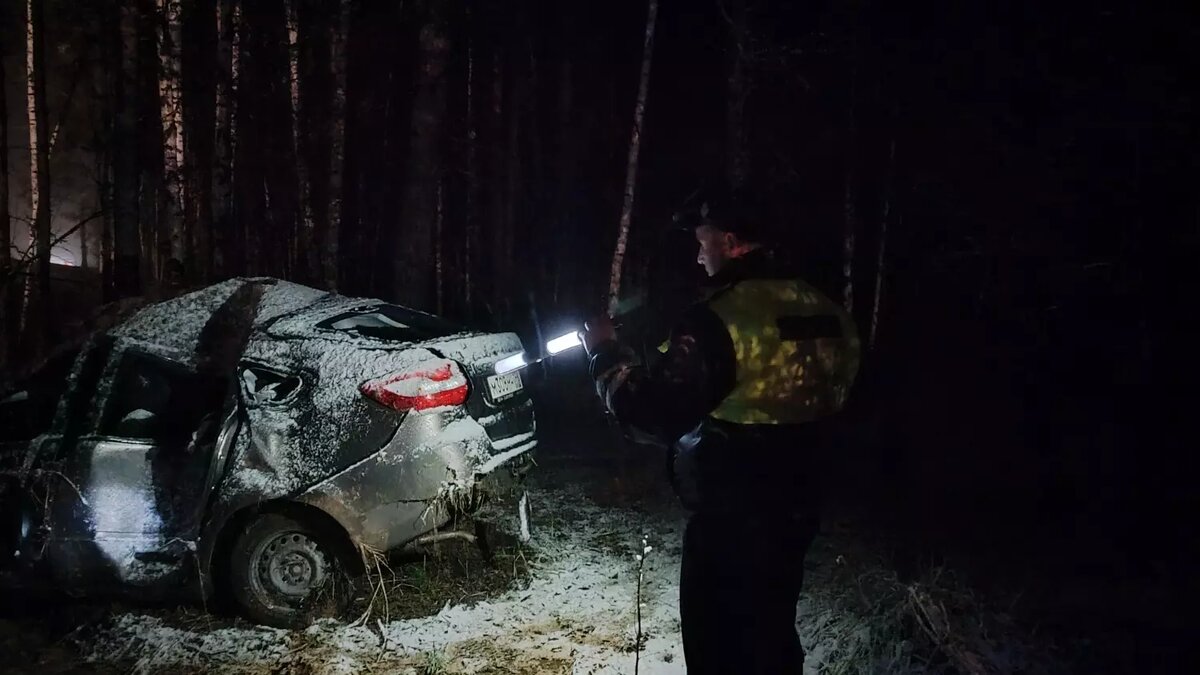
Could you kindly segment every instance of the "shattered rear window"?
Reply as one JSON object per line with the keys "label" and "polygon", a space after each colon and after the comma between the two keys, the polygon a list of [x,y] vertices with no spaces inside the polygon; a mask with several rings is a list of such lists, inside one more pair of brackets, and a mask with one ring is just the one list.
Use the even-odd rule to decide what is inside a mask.
{"label": "shattered rear window", "polygon": [[336,315],[317,324],[318,328],[348,333],[388,341],[414,342],[447,336],[462,330],[450,322],[435,316],[393,305],[382,304]]}
{"label": "shattered rear window", "polygon": [[59,400],[69,384],[69,376],[80,349],[72,349],[49,359],[44,366],[26,380],[18,383],[0,395],[0,441],[28,440],[48,430],[55,413]]}

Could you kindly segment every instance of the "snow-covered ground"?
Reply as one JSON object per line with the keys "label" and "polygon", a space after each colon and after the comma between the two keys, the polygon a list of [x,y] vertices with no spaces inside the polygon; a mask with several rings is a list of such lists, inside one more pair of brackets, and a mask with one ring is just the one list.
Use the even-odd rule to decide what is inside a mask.
{"label": "snow-covered ground", "polygon": [[536,529],[529,556],[534,568],[529,585],[472,605],[447,605],[434,616],[362,625],[328,619],[296,633],[270,628],[179,628],[155,616],[133,613],[111,617],[81,645],[89,662],[134,664],[134,672],[271,672],[289,664],[311,673],[403,672],[488,673],[633,673],[635,660],[637,561],[643,535],[653,548],[644,561],[641,672],[650,675],[684,673],[677,605],[679,562],[684,513],[670,508],[652,512],[597,506],[579,488],[533,488],[529,500]]}

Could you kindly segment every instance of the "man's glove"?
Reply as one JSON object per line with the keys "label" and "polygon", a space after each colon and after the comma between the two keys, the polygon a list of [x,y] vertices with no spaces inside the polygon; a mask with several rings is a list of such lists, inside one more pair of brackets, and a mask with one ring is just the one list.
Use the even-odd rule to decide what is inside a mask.
{"label": "man's glove", "polygon": [[606,315],[600,315],[585,322],[584,330],[581,334],[583,345],[589,356],[594,355],[600,346],[608,342],[616,341],[616,329],[610,317]]}

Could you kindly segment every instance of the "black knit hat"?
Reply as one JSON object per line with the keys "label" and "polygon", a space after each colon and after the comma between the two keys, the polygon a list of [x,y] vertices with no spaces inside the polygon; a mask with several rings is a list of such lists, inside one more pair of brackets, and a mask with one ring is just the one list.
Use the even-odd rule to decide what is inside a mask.
{"label": "black knit hat", "polygon": [[766,234],[767,214],[760,201],[745,188],[729,189],[723,186],[701,188],[691,194],[673,216],[672,220],[678,228],[690,230],[706,224],[736,235],[741,239],[749,241],[761,241]]}

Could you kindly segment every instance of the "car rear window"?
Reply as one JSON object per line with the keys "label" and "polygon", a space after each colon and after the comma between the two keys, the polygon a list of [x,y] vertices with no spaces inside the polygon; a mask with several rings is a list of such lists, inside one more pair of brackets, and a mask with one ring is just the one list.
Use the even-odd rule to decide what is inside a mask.
{"label": "car rear window", "polygon": [[0,396],[0,441],[29,440],[48,429],[56,411],[59,400],[67,388],[70,373],[80,350],[73,349],[50,358],[43,367],[27,379],[18,383]]}
{"label": "car rear window", "polygon": [[317,324],[319,328],[364,336],[381,340],[411,342],[443,337],[462,330],[451,322],[435,316],[393,305],[377,305],[336,315]]}

